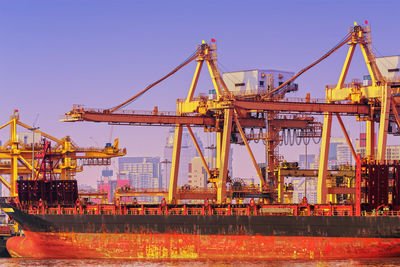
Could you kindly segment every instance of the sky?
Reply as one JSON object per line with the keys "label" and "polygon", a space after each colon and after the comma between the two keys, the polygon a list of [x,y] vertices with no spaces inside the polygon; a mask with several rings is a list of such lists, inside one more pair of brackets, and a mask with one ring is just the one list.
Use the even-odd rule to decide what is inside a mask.
{"label": "sky", "polygon": [[[14,109],[18,109],[21,121],[31,125],[36,121],[35,126],[59,139],[68,135],[80,146],[103,145],[111,139],[120,138],[120,146],[127,148],[129,156],[162,156],[162,149],[168,128],[115,126],[111,135],[111,125],[86,122],[65,123],[59,121],[61,115],[69,111],[73,104],[83,104],[87,107],[110,108],[122,102],[165,74],[188,57],[203,40],[217,39],[218,61],[222,72],[250,69],[276,69],[297,72],[325,53],[343,38],[354,21],[362,24],[366,19],[371,27],[374,50],[377,56],[399,55],[398,13],[400,1],[327,1],[323,0],[295,1],[210,1],[156,1],[50,0],[23,1],[0,0],[0,90],[2,98],[0,109],[0,124],[7,122]],[[196,65],[192,63],[126,108],[136,110],[152,110],[155,105],[161,110],[175,111],[176,99],[186,96]],[[309,92],[313,98],[324,98],[325,86],[337,82],[347,51],[344,47],[296,80],[299,85],[299,91],[288,96],[303,97]],[[234,175],[246,177],[256,176],[244,147],[234,147]],[[358,47],[348,77],[361,79],[367,71]],[[79,182],[94,185],[100,174],[100,168],[87,168],[85,172],[78,175]],[[356,137],[366,127],[351,118],[345,120],[352,137]],[[203,72],[198,87],[200,92],[205,92],[212,87],[207,72]],[[280,151],[290,160],[298,160],[293,147],[281,147]],[[258,162],[264,160],[264,148],[252,144]],[[0,133],[0,140],[7,140],[9,131],[2,129]],[[309,153],[318,153],[318,146],[309,146]],[[334,124],[333,136],[341,137],[341,133]],[[303,154],[304,145],[294,149]]]}

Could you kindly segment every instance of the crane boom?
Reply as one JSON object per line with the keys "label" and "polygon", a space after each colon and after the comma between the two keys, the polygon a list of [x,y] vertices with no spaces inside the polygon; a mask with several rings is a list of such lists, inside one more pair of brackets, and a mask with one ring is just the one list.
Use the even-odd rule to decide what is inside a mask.
{"label": "crane boom", "polygon": [[108,111],[112,113],[127,105],[133,101],[137,98],[145,93],[153,87],[166,79],[172,75],[198,57],[199,49],[197,49],[192,55],[181,64],[166,75],[164,76],[160,79],[154,82],[149,85],[144,89],[132,97],[120,104],[113,108]]}
{"label": "crane boom", "polygon": [[276,92],[288,84],[293,81],[307,71],[319,63],[332,54],[341,47],[349,41],[350,41],[352,37],[351,36],[350,34],[347,34],[343,41],[341,42],[317,60],[313,62],[313,63],[299,71],[298,73],[291,78],[286,81],[280,85],[276,88],[269,92],[268,93],[266,96],[266,98],[270,97],[274,92]]}

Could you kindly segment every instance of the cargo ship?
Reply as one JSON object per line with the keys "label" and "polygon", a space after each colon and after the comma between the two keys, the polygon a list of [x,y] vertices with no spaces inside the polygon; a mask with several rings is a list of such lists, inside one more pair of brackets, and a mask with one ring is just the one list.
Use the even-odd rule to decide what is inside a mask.
{"label": "cargo ship", "polygon": [[[161,260],[182,259],[237,259],[241,260],[258,259],[326,259],[371,257],[375,258],[400,256],[400,215],[399,211],[378,209],[368,212],[362,209],[359,216],[355,204],[332,204],[314,205],[307,203],[306,199],[300,204],[266,204],[255,202],[252,198],[248,204],[212,204],[205,200],[203,204],[167,204],[164,200],[159,204],[92,204],[74,200],[77,196],[77,184],[75,180],[38,181],[17,181],[21,193],[23,187],[29,188],[30,202],[6,198],[1,198],[1,208],[21,226],[24,235],[10,238],[7,243],[7,248],[12,257],[37,258],[103,258]],[[20,194],[22,200],[28,196]]]}
{"label": "cargo ship", "polygon": [[[23,231],[23,236],[12,237],[7,242],[7,248],[12,257],[37,258],[103,258],[156,260],[219,259],[243,260],[276,259],[326,259],[400,257],[400,163],[384,164],[387,132],[379,133],[378,163],[374,162],[374,122],[378,120],[382,123],[379,129],[388,129],[391,105],[398,123],[396,104],[390,104],[387,94],[390,85],[394,93],[391,97],[397,97],[398,84],[394,85],[382,78],[370,48],[369,26],[354,25],[343,40],[318,60],[285,81],[282,73],[278,74],[276,88],[272,82],[273,74],[260,73],[262,80],[256,82],[257,86],[266,86],[267,76],[270,83],[265,91],[234,93],[228,89],[216,64],[216,48],[215,39],[210,46],[203,42],[189,58],[169,73],[123,103],[111,109],[87,109],[77,105],[62,121],[91,121],[125,125],[176,126],[171,170],[169,204],[164,200],[157,204],[118,203],[110,204],[93,204],[79,199],[76,180],[47,180],[32,176],[31,180],[18,180],[18,197],[1,199],[0,208],[19,224]],[[321,149],[322,174],[326,175],[332,117],[333,112],[337,116],[345,137],[349,138],[339,114],[347,114],[367,121],[368,136],[366,157],[371,161],[363,167],[365,174],[362,178],[360,157],[357,158],[357,174],[347,182],[337,179],[329,187],[325,184],[328,178],[321,177],[320,204],[310,204],[305,197],[299,204],[282,204],[281,197],[269,196],[254,197],[247,204],[233,204],[225,200],[225,187],[228,182],[228,161],[231,142],[245,145],[259,177],[261,191],[269,188],[272,195],[283,192],[283,181],[280,174],[275,176],[276,165],[279,161],[274,149],[280,142],[279,133],[286,129],[290,140],[317,138],[323,138]],[[206,199],[203,204],[175,204],[179,163],[183,126],[187,127],[208,174],[209,182],[215,184],[217,204]],[[351,44],[338,85],[327,87],[328,92],[338,98],[320,102],[311,100],[309,95],[302,101],[281,101],[286,93],[298,89],[292,81],[345,44]],[[177,113],[159,112],[157,107],[150,113],[116,112],[195,59],[198,63],[187,99],[177,99]],[[361,47],[374,85],[365,87],[362,83],[355,81],[348,85],[343,85],[354,50],[358,43]],[[205,132],[217,132],[217,169],[210,170],[190,126],[202,126]],[[208,65],[215,90],[208,98],[201,95],[195,99],[194,94],[203,62]],[[263,140],[267,145],[267,167],[262,175],[247,140]],[[327,204],[326,198],[328,194],[352,195],[349,202]],[[325,114],[323,127],[308,115]],[[290,138],[289,128],[301,133]],[[236,83],[234,87],[244,87],[246,83]],[[259,129],[258,135],[254,135],[254,129]],[[340,103],[350,99],[352,103]],[[380,109],[376,106],[380,101],[382,105]]]}

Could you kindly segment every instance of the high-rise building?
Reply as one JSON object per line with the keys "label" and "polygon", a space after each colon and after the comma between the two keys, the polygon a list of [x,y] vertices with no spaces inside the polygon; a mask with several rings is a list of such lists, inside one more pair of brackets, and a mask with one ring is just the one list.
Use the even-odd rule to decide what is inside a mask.
{"label": "high-rise building", "polygon": [[292,203],[300,203],[302,200],[305,195],[307,198],[308,203],[312,203],[313,204],[317,203],[317,178],[315,177],[310,178],[306,177],[286,177],[284,181],[287,184],[291,183],[293,186],[293,198]]}
{"label": "high-rise building", "polygon": [[115,180],[111,180],[107,179],[105,182],[104,180],[98,181],[97,188],[97,190],[104,192],[106,192],[108,196],[107,200],[109,203],[113,202],[114,198],[114,193],[116,189],[121,187],[128,186],[129,186],[129,180],[127,179],[119,179],[119,178]]}
{"label": "high-rise building", "polygon": [[352,155],[351,150],[347,143],[345,144],[338,144],[337,149],[337,164],[340,165],[351,165],[353,160],[353,156]]}
{"label": "high-rise building", "polygon": [[[358,155],[358,153],[360,154],[362,158],[366,157],[366,134],[364,133],[360,133],[360,138],[356,140],[356,145],[355,150]],[[389,145],[386,149],[386,160],[400,160],[400,146],[393,145]],[[377,155],[377,149],[375,146],[375,149],[374,154]],[[376,143],[376,135],[375,137],[375,145]]]}
{"label": "high-rise building", "polygon": [[17,135],[17,140],[22,143],[25,144],[32,144],[33,142],[37,145],[42,143],[42,137],[41,133],[31,132],[18,132]]}
{"label": "high-rise building", "polygon": [[[307,160],[306,162],[306,158],[305,154],[300,154],[299,157],[299,168],[302,169],[311,169],[311,165],[315,162],[316,157],[315,154],[311,154],[307,155]],[[307,165],[306,167],[306,163],[307,161]]]}
{"label": "high-rise building", "polygon": [[400,146],[387,146],[386,153],[386,160],[391,160],[389,161],[396,160],[400,160]]}
{"label": "high-rise building", "polygon": [[[178,186],[189,184],[189,163],[191,163],[192,159],[200,156],[198,153],[190,135],[187,130],[182,132],[182,143],[180,156],[180,160],[178,180]],[[166,143],[164,147],[164,159],[161,161],[162,165],[162,172],[165,176],[170,174],[174,140],[174,130],[172,127],[167,134]],[[211,144],[205,147],[203,145],[201,138],[195,134],[196,139],[204,157],[209,159],[207,161],[210,169],[216,168],[216,149],[215,145]],[[232,169],[233,149],[230,149],[228,167],[230,177],[233,177]],[[166,186],[169,187],[169,176],[168,177]],[[213,135],[215,138],[215,135],[209,133],[210,137]]]}
{"label": "high-rise building", "polygon": [[337,158],[337,148],[338,144],[342,144],[345,140],[341,138],[331,138],[331,140],[329,146],[329,151],[328,160],[336,160]]}
{"label": "high-rise building", "polygon": [[[119,178],[125,178],[118,180],[129,181],[129,183],[123,183],[133,188],[160,188],[163,186],[162,181],[162,177],[160,165],[160,157],[124,157],[118,159],[119,171]],[[160,201],[159,197],[140,197],[136,200],[140,201],[153,202]],[[118,187],[118,182],[111,181],[110,185],[111,189]]]}
{"label": "high-rise building", "polygon": [[136,188],[158,188],[162,187],[162,178],[160,166],[160,157],[124,157],[118,159],[119,169],[119,174],[127,176],[130,182],[130,186]]}
{"label": "high-rise building", "polygon": [[331,170],[334,166],[352,164],[352,156],[351,151],[345,139],[343,138],[332,138],[329,147],[328,166]]}
{"label": "high-rise building", "polygon": [[[188,185],[193,188],[206,188],[208,184],[207,173],[206,169],[204,168],[203,163],[200,157],[194,157],[189,164],[188,177]],[[210,166],[213,159],[205,158],[206,162],[207,162],[208,166]]]}
{"label": "high-rise building", "polygon": [[[182,143],[181,147],[180,160],[178,180],[178,185],[180,186],[188,184],[188,176],[189,164],[192,158],[200,156],[199,155],[188,131],[183,129],[182,138]],[[170,162],[172,161],[172,157],[174,140],[174,130],[175,129],[171,128],[168,133],[166,140],[166,143],[164,147],[164,159]],[[163,164],[163,173],[170,173],[171,164]],[[202,141],[196,135],[196,139],[204,156],[204,150]],[[166,188],[170,185],[167,183]],[[168,168],[167,172],[164,168]]]}
{"label": "high-rise building", "polygon": [[319,169],[319,161],[320,159],[319,154],[314,158],[316,159],[312,162],[310,162],[310,169],[315,170]]}

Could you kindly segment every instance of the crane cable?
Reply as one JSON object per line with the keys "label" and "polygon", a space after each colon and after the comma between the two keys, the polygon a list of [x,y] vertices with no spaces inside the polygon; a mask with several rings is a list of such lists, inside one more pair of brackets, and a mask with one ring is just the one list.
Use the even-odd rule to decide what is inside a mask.
{"label": "crane cable", "polygon": [[192,61],[197,58],[202,48],[200,47],[196,49],[194,53],[193,53],[179,65],[176,67],[170,72],[164,76],[160,79],[152,83],[140,92],[135,95],[122,103],[121,104],[110,109],[109,110],[110,114],[122,108],[131,103],[149,90],[156,85],[169,77],[185,66]]}
{"label": "crane cable", "polygon": [[305,72],[316,65],[323,60],[329,56],[338,49],[345,44],[351,39],[351,33],[348,33],[347,35],[330,50],[317,60],[308,66],[300,70],[298,73],[288,80],[280,85],[276,88],[268,93],[265,97],[269,97],[274,93],[288,84],[293,81]]}

